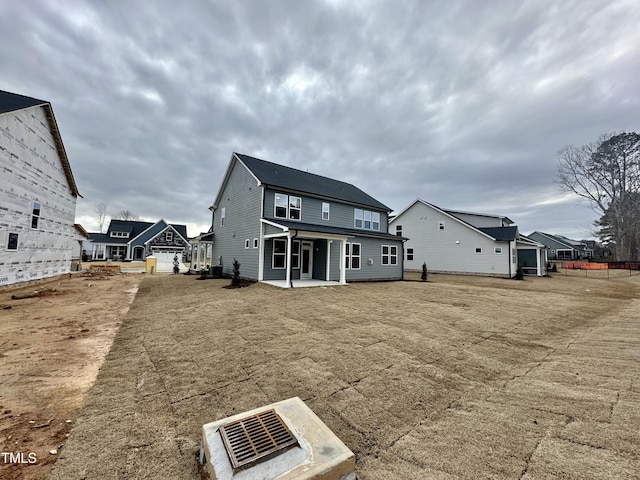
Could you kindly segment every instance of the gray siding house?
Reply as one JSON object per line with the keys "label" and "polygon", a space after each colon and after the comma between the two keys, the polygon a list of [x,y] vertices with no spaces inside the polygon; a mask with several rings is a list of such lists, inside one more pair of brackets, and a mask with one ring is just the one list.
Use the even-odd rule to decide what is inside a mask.
{"label": "gray siding house", "polygon": [[305,280],[345,283],[349,281],[398,280],[403,279],[403,238],[388,233],[388,217],[391,209],[351,184],[240,154],[234,152],[212,208],[213,260],[223,267],[223,274],[231,274],[234,259],[238,260],[242,277],[259,281],[271,281],[284,287],[302,286]]}
{"label": "gray siding house", "polygon": [[190,248],[185,225],[169,224],[165,221],[161,220],[155,223],[139,221],[112,219],[105,234],[91,233],[89,237],[93,247],[92,260],[109,260],[142,261],[149,255],[154,255],[159,263],[171,263],[174,255],[178,254],[181,261]]}
{"label": "gray siding house", "polygon": [[573,240],[560,235],[555,235],[538,231],[535,231],[527,237],[537,242],[544,244],[549,249],[548,260],[564,260],[589,259],[593,257],[593,249],[587,246],[585,242]]}

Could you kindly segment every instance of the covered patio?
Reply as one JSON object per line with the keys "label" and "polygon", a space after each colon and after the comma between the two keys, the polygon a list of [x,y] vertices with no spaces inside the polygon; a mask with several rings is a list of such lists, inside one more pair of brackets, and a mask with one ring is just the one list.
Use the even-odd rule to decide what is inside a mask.
{"label": "covered patio", "polygon": [[352,237],[339,228],[323,227],[295,222],[275,222],[263,219],[262,244],[258,276],[259,281],[283,288],[342,285],[346,284],[346,265],[344,260],[348,240]]}
{"label": "covered patio", "polygon": [[343,285],[347,285],[347,283],[341,283],[336,281],[332,281],[309,279],[297,279],[295,280],[291,280],[289,285],[287,285],[286,280],[268,280],[261,282],[263,283],[281,288],[291,288],[314,287],[330,287]]}

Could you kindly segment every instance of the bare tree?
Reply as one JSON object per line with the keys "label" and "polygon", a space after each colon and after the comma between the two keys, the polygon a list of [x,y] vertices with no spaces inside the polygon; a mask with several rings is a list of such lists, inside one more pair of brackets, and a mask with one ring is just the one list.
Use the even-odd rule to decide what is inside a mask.
{"label": "bare tree", "polygon": [[102,202],[97,204],[94,207],[94,211],[96,214],[96,218],[98,222],[99,226],[100,233],[104,232],[103,231],[104,224],[106,220],[107,206],[108,205]]}
{"label": "bare tree", "polygon": [[116,214],[113,218],[115,219],[124,220],[130,220],[135,221],[140,219],[137,215],[130,211],[125,209],[126,210],[122,210]]}
{"label": "bare tree", "polygon": [[637,235],[637,218],[635,214],[640,206],[638,202],[640,190],[640,135],[633,133],[608,134],[601,136],[598,141],[581,147],[567,146],[559,152],[559,168],[557,181],[563,190],[573,192],[590,203],[595,211],[606,220],[606,233],[614,248],[614,260],[631,260],[633,255],[633,240]]}

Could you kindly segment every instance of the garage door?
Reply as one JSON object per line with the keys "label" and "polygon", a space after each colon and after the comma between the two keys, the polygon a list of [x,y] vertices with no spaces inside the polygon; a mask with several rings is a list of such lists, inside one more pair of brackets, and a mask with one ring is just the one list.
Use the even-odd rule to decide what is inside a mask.
{"label": "garage door", "polygon": [[[153,250],[152,253],[157,259],[157,272],[173,272],[173,259],[177,252],[179,262],[182,262],[182,250],[173,251],[163,250],[159,251],[157,250]],[[180,271],[182,272],[186,270],[186,266],[180,263]]]}

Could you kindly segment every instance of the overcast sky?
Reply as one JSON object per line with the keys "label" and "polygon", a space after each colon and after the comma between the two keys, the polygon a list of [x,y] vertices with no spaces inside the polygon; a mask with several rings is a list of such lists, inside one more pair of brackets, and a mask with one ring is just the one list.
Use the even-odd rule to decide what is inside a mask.
{"label": "overcast sky", "polygon": [[148,221],[164,220],[186,224],[191,237],[209,228],[211,206],[233,150],[352,183],[398,212],[418,197],[443,208],[506,215],[526,234],[539,230],[580,238],[590,237],[596,214],[573,195],[562,193],[554,181],[558,163],[557,153],[564,145],[584,145],[609,132],[640,131],[640,10],[637,0],[519,1],[300,1],[71,1],[0,0],[0,89],[51,101],[80,194],[75,220],[91,232],[98,229],[93,206],[104,201],[110,216],[126,208]]}

